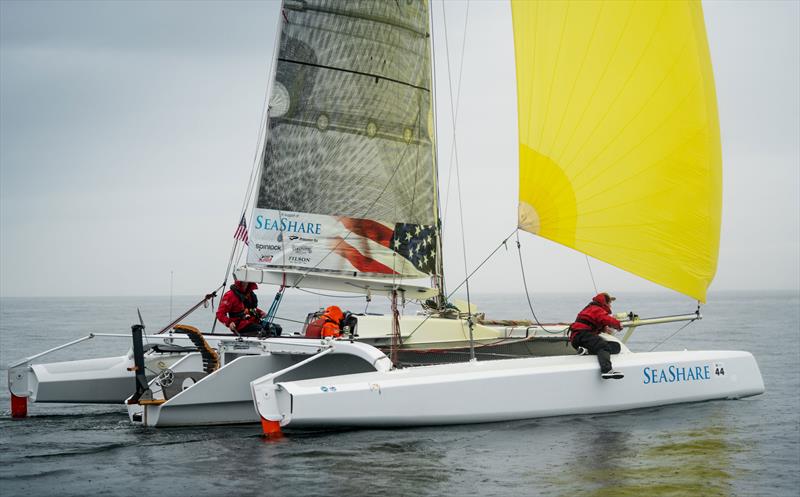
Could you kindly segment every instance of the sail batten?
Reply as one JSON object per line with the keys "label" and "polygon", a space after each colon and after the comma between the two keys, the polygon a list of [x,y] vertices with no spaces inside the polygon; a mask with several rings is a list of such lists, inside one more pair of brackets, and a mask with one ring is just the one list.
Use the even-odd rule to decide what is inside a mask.
{"label": "sail batten", "polygon": [[700,2],[651,1],[647,2],[512,1],[517,71],[520,169],[519,227],[580,251],[642,277],[703,301],[716,270],[721,214],[721,154],[715,91]]}

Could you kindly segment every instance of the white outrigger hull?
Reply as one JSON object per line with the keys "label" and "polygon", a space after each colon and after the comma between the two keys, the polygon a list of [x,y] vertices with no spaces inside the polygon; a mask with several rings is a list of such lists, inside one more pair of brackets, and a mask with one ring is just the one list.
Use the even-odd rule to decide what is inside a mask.
{"label": "white outrigger hull", "polygon": [[[117,404],[122,402],[132,388],[134,375],[131,369],[133,362],[129,355],[122,356],[30,365],[27,392],[31,402],[99,403]],[[175,362],[180,357],[158,358],[166,366]]]}
{"label": "white outrigger hull", "polygon": [[[24,359],[10,365],[8,373],[10,393],[17,397],[40,403],[86,403],[119,404],[129,397],[134,385],[133,354],[131,349],[127,354],[119,356],[36,364],[31,363],[36,359],[56,351],[96,337],[115,337],[130,340],[130,335],[102,334],[93,334]],[[155,347],[145,355],[145,369],[149,378],[161,373],[186,356],[187,352],[169,352],[159,353]],[[146,336],[149,345],[193,347],[191,341],[184,335],[163,334]],[[217,337],[206,338],[212,346],[217,347],[221,339]]]}
{"label": "white outrigger hull", "polygon": [[626,353],[612,356],[615,368],[626,375],[622,380],[601,380],[596,356],[572,356],[528,358],[429,366],[328,378],[276,383],[269,376],[252,382],[251,389],[256,408],[263,420],[280,423],[283,427],[377,427],[460,424],[504,421],[563,415],[602,413],[681,403],[750,396],[763,393],[764,385],[757,363],[751,353],[735,351],[699,351],[632,353],[624,349]]}
{"label": "white outrigger hull", "polygon": [[278,372],[287,379],[301,379],[324,376],[353,374],[368,371],[387,371],[393,366],[389,358],[375,348],[358,342],[294,338],[271,338],[256,342],[223,342],[219,344],[220,355],[224,358],[229,354],[237,356],[209,375],[204,373],[202,359],[199,353],[188,354],[171,368],[171,373],[177,383],[172,389],[162,387],[157,378],[148,383],[152,398],[138,403],[126,403],[131,422],[150,427],[215,425],[226,424],[257,423],[260,419],[253,406],[249,385],[254,379]]}

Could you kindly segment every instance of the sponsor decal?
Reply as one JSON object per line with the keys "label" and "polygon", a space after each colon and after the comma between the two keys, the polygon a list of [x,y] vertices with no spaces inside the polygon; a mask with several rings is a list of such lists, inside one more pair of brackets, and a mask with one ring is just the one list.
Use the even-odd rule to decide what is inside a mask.
{"label": "sponsor decal", "polygon": [[312,260],[308,257],[306,257],[290,256],[286,259],[291,263],[309,264]]}
{"label": "sponsor decal", "polygon": [[281,251],[282,249],[281,245],[268,244],[264,244],[256,243],[254,247],[258,250],[266,250]]}
{"label": "sponsor decal", "polygon": [[273,255],[266,255],[268,256],[263,256],[258,258],[258,261],[261,262],[268,262],[266,263],[272,262],[273,258]]}
{"label": "sponsor decal", "polygon": [[[316,243],[320,240],[317,238],[311,238],[301,237],[297,235],[289,235],[288,238],[291,241],[298,241],[312,242]],[[280,231],[277,237],[277,242],[281,243],[285,241],[284,233]]]}
{"label": "sponsor decal", "polygon": [[311,254],[312,252],[312,248],[307,246],[294,246],[292,247],[292,251],[293,253],[302,254]]}
{"label": "sponsor decal", "polygon": [[283,216],[279,219],[274,219],[261,215],[257,215],[255,219],[255,224],[254,229],[260,230],[261,229],[269,231],[277,231],[291,233],[298,233],[314,235],[322,235],[322,223],[305,222],[301,220],[297,220],[291,219],[292,216]]}
{"label": "sponsor decal", "polygon": [[[699,366],[682,366],[670,365],[665,368],[644,367],[643,372],[643,384],[674,383],[697,381],[703,381],[711,379],[711,366],[707,365]],[[719,367],[715,373],[719,375]],[[724,370],[721,374],[724,374]]]}
{"label": "sponsor decal", "polygon": [[316,238],[310,238],[302,237],[295,235],[290,235],[289,238],[290,240],[294,241],[298,240],[304,242],[316,242],[320,241]]}

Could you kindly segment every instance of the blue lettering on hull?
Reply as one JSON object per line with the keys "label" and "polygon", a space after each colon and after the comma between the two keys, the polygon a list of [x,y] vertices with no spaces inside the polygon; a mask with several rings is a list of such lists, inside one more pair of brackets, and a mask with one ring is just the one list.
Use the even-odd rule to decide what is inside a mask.
{"label": "blue lettering on hull", "polygon": [[670,365],[666,368],[657,368],[645,367],[643,370],[643,384],[676,383],[695,381],[702,381],[711,379],[710,366],[690,366],[686,367]]}

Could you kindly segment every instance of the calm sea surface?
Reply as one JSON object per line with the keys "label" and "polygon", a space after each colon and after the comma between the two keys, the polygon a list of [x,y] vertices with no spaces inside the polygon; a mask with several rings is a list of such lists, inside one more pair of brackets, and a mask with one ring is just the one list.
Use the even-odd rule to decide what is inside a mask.
{"label": "calm sea surface", "polygon": [[[31,404],[27,420],[11,420],[7,376],[8,363],[94,332],[128,333],[139,308],[150,333],[190,306],[195,299],[170,297],[37,299],[5,298],[0,300],[0,495],[9,497],[113,495],[206,496],[264,495],[279,496],[347,495],[414,496],[493,496],[542,495],[565,496],[692,495],[715,496],[798,496],[800,486],[800,297],[796,292],[712,293],[702,319],[679,332],[656,350],[709,349],[738,349],[752,352],[760,364],[767,390],[763,395],[735,401],[716,401],[593,416],[574,416],[491,424],[416,429],[292,432],[280,442],[263,440],[258,425],[227,427],[152,430],[130,426],[123,406]],[[635,310],[642,317],[695,311],[690,300],[659,294],[620,294],[615,311]],[[286,297],[280,316],[301,320],[308,311],[336,302],[354,311],[364,311],[364,299],[333,299],[297,293]],[[548,295],[535,299],[539,320],[571,320],[589,295]],[[530,318],[524,295],[474,297],[486,315],[497,318]],[[97,338],[55,354],[51,360],[125,354],[128,339]],[[648,351],[679,329],[682,323],[639,328],[629,343],[633,350]],[[185,321],[207,330],[211,322],[211,311],[202,309]],[[377,297],[368,310],[378,312],[388,307]],[[268,307],[272,291],[261,291],[262,307]],[[285,329],[295,329],[293,322],[284,320]]]}

